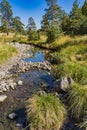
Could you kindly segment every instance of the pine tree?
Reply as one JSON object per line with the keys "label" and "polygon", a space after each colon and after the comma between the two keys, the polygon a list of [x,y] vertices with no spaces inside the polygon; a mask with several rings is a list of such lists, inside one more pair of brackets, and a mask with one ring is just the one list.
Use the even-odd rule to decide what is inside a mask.
{"label": "pine tree", "polygon": [[85,1],[82,7],[82,10],[83,16],[84,14],[87,18],[87,0],[85,0]]}
{"label": "pine tree", "polygon": [[43,20],[41,22],[41,26],[42,30],[46,32],[48,30],[49,26],[49,24],[48,19],[46,14],[44,15],[43,16]]}
{"label": "pine tree", "polygon": [[73,35],[78,34],[80,34],[81,29],[81,25],[84,23],[82,23],[84,18],[83,17],[81,7],[79,7],[79,3],[78,0],[75,0],[73,4],[72,11],[71,10],[69,20],[70,24],[70,28],[69,26],[71,32],[69,32]]}
{"label": "pine tree", "polygon": [[28,31],[32,31],[30,30],[35,31],[36,31],[37,27],[36,29],[36,24],[33,18],[31,17],[29,17],[28,21],[28,25],[26,26],[27,30]]}
{"label": "pine tree", "polygon": [[59,36],[61,33],[61,27],[60,29],[61,23],[61,15],[62,17],[61,12],[61,8],[58,6],[57,1],[58,0],[46,0],[46,2],[48,7],[49,8],[45,9],[46,14],[45,12],[45,15],[43,15],[43,19],[41,23],[42,23],[42,29],[45,29],[46,33],[47,31],[48,41],[54,41],[58,36],[59,38]]}
{"label": "pine tree", "polygon": [[28,24],[26,28],[27,28],[28,40],[39,40],[40,38],[39,33],[37,31],[36,24],[33,18],[31,16],[28,20]]}
{"label": "pine tree", "polygon": [[47,6],[48,4],[48,9],[45,9],[47,18],[49,23],[49,27],[58,26],[60,26],[61,16],[61,10],[57,3],[57,0],[46,0]]}
{"label": "pine tree", "polygon": [[11,22],[13,13],[11,7],[10,3],[6,0],[2,0],[0,3],[0,7],[1,19],[1,24],[6,30],[7,36],[9,33],[9,29]]}
{"label": "pine tree", "polygon": [[22,33],[24,30],[23,26],[24,28],[24,25],[21,21],[20,17],[18,16],[17,16],[13,18],[12,21],[12,26],[15,32],[18,33]]}

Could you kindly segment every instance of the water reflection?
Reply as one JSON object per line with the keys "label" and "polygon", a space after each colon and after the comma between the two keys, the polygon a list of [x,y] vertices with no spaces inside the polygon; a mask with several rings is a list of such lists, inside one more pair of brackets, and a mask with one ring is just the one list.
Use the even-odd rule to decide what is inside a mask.
{"label": "water reflection", "polygon": [[[34,56],[33,54],[32,57],[27,57],[23,59],[25,62],[44,62],[45,60],[44,55],[42,51],[38,51],[40,52],[35,52]],[[32,54],[31,50],[30,52],[29,50],[29,54]]]}

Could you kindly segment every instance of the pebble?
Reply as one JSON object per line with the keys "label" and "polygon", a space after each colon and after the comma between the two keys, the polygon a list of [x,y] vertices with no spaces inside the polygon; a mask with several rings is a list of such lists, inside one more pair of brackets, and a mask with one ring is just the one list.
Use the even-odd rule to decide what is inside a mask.
{"label": "pebble", "polygon": [[10,120],[14,120],[17,116],[14,112],[10,114],[9,113],[8,117]]}
{"label": "pebble", "polygon": [[7,95],[0,95],[0,102],[4,102],[7,98]]}

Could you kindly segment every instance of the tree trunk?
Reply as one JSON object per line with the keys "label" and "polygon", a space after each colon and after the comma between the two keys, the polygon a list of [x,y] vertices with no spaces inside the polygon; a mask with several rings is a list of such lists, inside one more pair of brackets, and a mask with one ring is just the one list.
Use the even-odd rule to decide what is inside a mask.
{"label": "tree trunk", "polygon": [[8,37],[9,34],[8,25],[6,25],[6,31]]}

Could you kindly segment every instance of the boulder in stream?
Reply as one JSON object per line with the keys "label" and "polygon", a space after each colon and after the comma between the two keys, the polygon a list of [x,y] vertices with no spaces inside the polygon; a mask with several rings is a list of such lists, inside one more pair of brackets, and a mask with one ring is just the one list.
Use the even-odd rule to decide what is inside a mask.
{"label": "boulder in stream", "polygon": [[69,89],[70,84],[72,84],[74,82],[72,78],[70,77],[63,77],[63,78],[56,80],[53,85],[53,90],[57,92],[67,92],[68,87]]}

